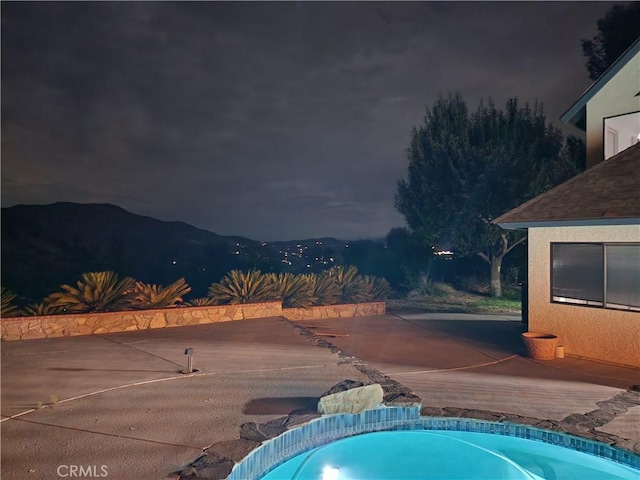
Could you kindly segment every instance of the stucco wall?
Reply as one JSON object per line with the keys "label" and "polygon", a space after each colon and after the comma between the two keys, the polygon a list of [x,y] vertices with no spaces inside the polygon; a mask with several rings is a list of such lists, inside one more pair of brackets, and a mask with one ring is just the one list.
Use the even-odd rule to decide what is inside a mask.
{"label": "stucco wall", "polygon": [[551,242],[638,242],[640,238],[640,226],[609,226],[605,227],[573,227],[529,228],[529,330],[557,335],[567,354],[618,364],[640,367],[640,313],[557,303],[551,303]]}
{"label": "stucco wall", "polygon": [[283,316],[292,320],[298,320],[314,318],[351,317],[384,314],[387,305],[383,302],[322,306],[305,309],[299,308],[291,308],[283,309],[281,302],[266,302],[260,303],[203,307],[170,308],[153,310],[64,315],[18,317],[0,319],[1,340],[19,340],[97,334],[158,328],[164,328],[279,316]]}
{"label": "stucco wall", "polygon": [[640,89],[640,53],[634,57],[587,103],[586,116],[587,123],[586,128],[587,167],[590,167],[604,159],[603,118],[640,111],[640,97],[636,96]]}

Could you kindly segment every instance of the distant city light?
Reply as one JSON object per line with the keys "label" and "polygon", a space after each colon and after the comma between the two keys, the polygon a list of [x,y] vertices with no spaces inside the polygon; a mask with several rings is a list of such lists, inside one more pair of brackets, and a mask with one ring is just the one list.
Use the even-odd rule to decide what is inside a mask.
{"label": "distant city light", "polygon": [[454,253],[450,251],[446,250],[442,251],[439,251],[433,253],[436,255],[453,255]]}

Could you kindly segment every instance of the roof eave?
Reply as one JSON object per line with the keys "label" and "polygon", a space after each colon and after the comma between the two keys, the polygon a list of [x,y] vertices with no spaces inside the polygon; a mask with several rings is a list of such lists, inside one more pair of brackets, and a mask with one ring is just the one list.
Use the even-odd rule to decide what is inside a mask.
{"label": "roof eave", "polygon": [[502,228],[508,230],[519,230],[531,228],[558,227],[600,226],[638,225],[640,225],[640,217],[628,217],[624,218],[610,218],[588,219],[558,220],[541,220],[510,222],[495,222]]}
{"label": "roof eave", "polygon": [[581,117],[585,116],[586,105],[588,101],[592,99],[609,80],[618,73],[620,69],[630,61],[634,56],[640,52],[640,36],[581,96],[560,118],[563,123],[577,126],[578,128],[585,129],[580,126]]}

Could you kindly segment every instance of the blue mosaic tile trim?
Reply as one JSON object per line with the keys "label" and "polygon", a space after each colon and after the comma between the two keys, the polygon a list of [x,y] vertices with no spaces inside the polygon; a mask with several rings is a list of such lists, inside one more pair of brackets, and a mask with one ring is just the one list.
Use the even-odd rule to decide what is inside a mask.
{"label": "blue mosaic tile trim", "polygon": [[227,480],[245,480],[259,478],[291,458],[308,450],[330,443],[339,439],[359,434],[385,430],[392,430],[407,427],[419,419],[420,406],[402,407],[383,407],[365,411],[358,414],[343,414],[327,415],[284,433],[278,437],[265,442],[259,447],[248,455],[241,463],[236,465]]}
{"label": "blue mosaic tile trim", "polygon": [[259,478],[296,455],[339,439],[365,433],[388,430],[437,430],[462,431],[510,436],[542,442],[575,450],[611,460],[640,470],[640,456],[611,446],[563,433],[545,430],[523,425],[462,418],[432,417],[419,417],[420,406],[404,407],[381,407],[355,414],[340,414],[323,416],[266,442],[252,452],[240,463],[235,466],[227,480],[247,480]]}
{"label": "blue mosaic tile trim", "polygon": [[640,470],[640,457],[634,453],[594,441],[560,432],[546,430],[528,426],[505,422],[501,423],[480,420],[442,417],[421,417],[414,427],[426,430],[438,430],[461,431],[502,435],[537,441],[574,450],[610,460]]}

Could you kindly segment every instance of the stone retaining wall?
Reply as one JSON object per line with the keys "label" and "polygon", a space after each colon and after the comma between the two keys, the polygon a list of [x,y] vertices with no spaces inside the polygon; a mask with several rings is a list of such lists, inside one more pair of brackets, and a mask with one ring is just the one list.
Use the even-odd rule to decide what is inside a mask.
{"label": "stone retaining wall", "polygon": [[199,307],[184,307],[149,310],[80,314],[3,318],[0,322],[0,333],[2,340],[20,340],[109,333],[157,328],[165,328],[269,317],[283,316],[291,320],[299,320],[315,318],[333,318],[385,314],[385,302],[323,306],[307,308],[291,308],[283,309],[281,302],[265,302],[261,303]]}
{"label": "stone retaining wall", "polygon": [[327,306],[318,306],[306,308],[284,308],[282,315],[289,320],[301,320],[325,318],[337,318],[367,316],[382,315],[386,313],[386,302],[370,302],[368,303],[331,305]]}
{"label": "stone retaining wall", "polygon": [[258,318],[282,316],[282,302],[265,302],[262,303],[198,307],[183,307],[148,310],[81,314],[3,318],[0,323],[2,340],[18,340],[109,333],[126,331],[185,326]]}

